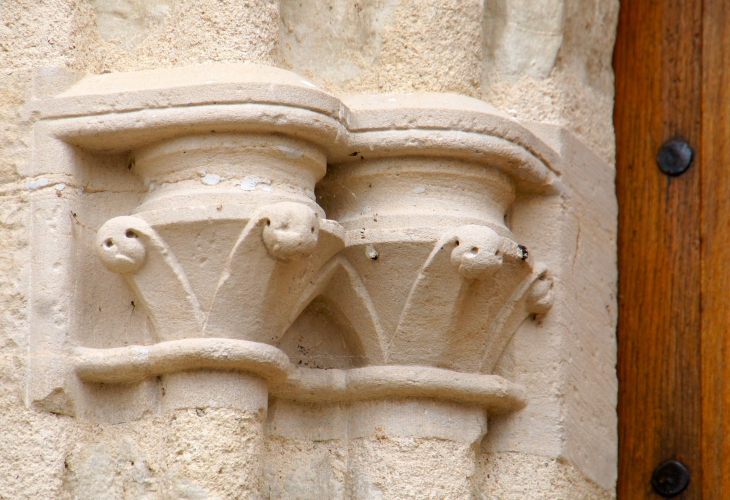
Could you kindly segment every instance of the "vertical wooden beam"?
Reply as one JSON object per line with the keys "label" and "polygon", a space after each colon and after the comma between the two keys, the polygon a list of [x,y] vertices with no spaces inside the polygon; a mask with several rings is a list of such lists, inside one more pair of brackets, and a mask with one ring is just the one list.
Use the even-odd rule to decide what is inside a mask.
{"label": "vertical wooden beam", "polygon": [[704,479],[702,492],[705,499],[730,499],[730,365],[730,56],[730,4],[724,0],[705,0],[703,16],[703,77],[701,169],[702,173],[702,368],[703,454],[702,467]]}
{"label": "vertical wooden beam", "polygon": [[619,469],[618,498],[622,500],[653,498],[650,482],[652,471],[661,460],[676,457],[689,466],[693,476],[690,486],[678,499],[701,499],[700,298],[701,273],[700,254],[700,169],[696,164],[680,177],[670,179],[657,168],[656,155],[663,142],[671,138],[684,138],[697,150],[701,135],[701,0],[627,0],[621,4],[618,36],[614,60],[616,75],[617,194],[619,201],[619,317],[618,329],[619,363]]}

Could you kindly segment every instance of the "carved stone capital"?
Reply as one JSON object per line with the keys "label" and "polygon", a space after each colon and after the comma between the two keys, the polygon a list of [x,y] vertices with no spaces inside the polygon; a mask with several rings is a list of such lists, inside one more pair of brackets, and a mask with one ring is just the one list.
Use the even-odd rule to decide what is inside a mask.
{"label": "carved stone capital", "polygon": [[[55,165],[54,175],[70,184],[85,175],[91,180],[68,198],[65,192],[36,205],[47,213],[72,213],[66,222],[74,236],[57,252],[75,260],[74,271],[63,278],[77,283],[78,293],[63,304],[67,322],[55,320],[47,304],[57,300],[41,290],[33,299],[35,337],[30,394],[34,407],[96,420],[135,419],[146,413],[231,406],[266,418],[269,399],[284,411],[302,405],[347,409],[350,433],[342,439],[363,439],[383,428],[412,437],[438,437],[473,447],[486,433],[486,415],[514,412],[529,404],[525,389],[494,371],[519,326],[549,313],[554,300],[553,277],[537,251],[524,245],[524,232],[513,231],[511,217],[520,204],[559,193],[560,156],[521,124],[479,100],[444,94],[335,97],[284,70],[248,65],[215,65],[207,67],[108,75],[86,79],[58,97],[33,104],[42,119],[37,126],[40,164]],[[39,258],[35,274],[49,280],[55,269]],[[268,432],[259,421],[256,433],[279,432],[275,414]],[[391,406],[400,420],[388,417]]]}

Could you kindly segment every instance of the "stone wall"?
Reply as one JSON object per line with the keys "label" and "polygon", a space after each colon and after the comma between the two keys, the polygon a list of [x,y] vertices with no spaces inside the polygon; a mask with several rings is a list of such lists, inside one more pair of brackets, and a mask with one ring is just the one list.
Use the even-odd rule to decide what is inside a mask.
{"label": "stone wall", "polygon": [[[618,7],[617,0],[307,0],[7,0],[0,4],[0,174],[3,200],[2,213],[0,371],[0,498],[158,499],[251,498],[477,498],[612,498],[615,479],[615,260],[615,200],[613,196],[613,73],[610,65]],[[107,419],[67,415],[67,394],[49,393],[40,406],[32,396],[34,319],[42,314],[61,323],[74,312],[51,304],[38,309],[39,281],[33,270],[42,198],[95,196],[89,208],[118,192],[142,189],[132,179],[115,186],[98,177],[55,178],[38,171],[41,109],[35,104],[60,95],[89,75],[179,67],[211,63],[251,63],[288,69],[350,104],[359,94],[452,92],[483,100],[520,122],[562,159],[556,195],[537,201],[525,195],[511,215],[510,227],[549,266],[556,282],[556,307],[542,319],[524,322],[496,364],[495,373],[526,388],[526,408],[490,418],[486,437],[475,444],[464,439],[426,439],[389,432],[350,439],[286,430],[287,412],[319,419],[323,409],[276,399],[265,415],[249,407],[176,408],[169,412],[146,409],[127,418]],[[48,229],[47,241],[90,241],[105,219],[90,208],[84,213],[56,214],[63,223]],[[146,323],[145,314],[126,295],[115,304],[114,320],[130,330]],[[85,265],[86,252],[57,270],[66,280],[56,293],[74,295],[78,285],[69,269]],[[119,167],[95,158],[90,162],[108,169]],[[343,409],[331,408],[324,413],[332,419]],[[355,474],[352,461],[368,474]],[[97,415],[105,414],[102,397]],[[263,457],[254,463],[241,458]]]}

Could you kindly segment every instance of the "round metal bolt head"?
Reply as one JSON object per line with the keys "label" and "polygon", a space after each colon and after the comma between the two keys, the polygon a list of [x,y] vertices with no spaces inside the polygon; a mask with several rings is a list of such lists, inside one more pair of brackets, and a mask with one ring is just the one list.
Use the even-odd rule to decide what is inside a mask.
{"label": "round metal bolt head", "polygon": [[667,175],[674,176],[678,176],[685,172],[692,164],[694,153],[688,143],[682,140],[670,140],[661,147],[657,155],[657,162],[661,171]]}
{"label": "round metal bolt head", "polygon": [[690,473],[688,468],[681,462],[675,459],[670,459],[659,464],[652,474],[651,483],[653,490],[659,495],[666,498],[674,497],[678,495],[687,488],[690,480]]}

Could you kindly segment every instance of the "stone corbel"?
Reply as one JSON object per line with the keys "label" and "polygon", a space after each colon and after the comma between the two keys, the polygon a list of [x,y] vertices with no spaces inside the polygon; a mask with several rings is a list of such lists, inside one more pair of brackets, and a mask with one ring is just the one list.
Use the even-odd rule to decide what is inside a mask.
{"label": "stone corbel", "polygon": [[[518,326],[528,317],[547,313],[553,302],[551,273],[514,237],[507,222],[517,193],[536,196],[552,192],[559,165],[558,155],[520,124],[481,101],[453,95],[395,95],[336,98],[284,70],[246,65],[223,65],[93,77],[55,98],[36,104],[42,117],[36,133],[49,148],[39,155],[39,170],[60,162],[50,173],[72,185],[78,167],[102,170],[106,158],[124,159],[127,168],[108,176],[138,179],[120,207],[105,205],[103,212],[112,215],[89,242],[106,269],[123,277],[154,332],[149,342],[130,342],[103,331],[92,332],[102,346],[86,344],[89,334],[71,327],[53,328],[41,295],[35,296],[35,327],[47,336],[33,346],[63,376],[49,377],[48,363],[31,363],[31,400],[46,409],[53,394],[53,411],[78,414],[97,395],[158,378],[165,389],[162,410],[225,405],[266,414],[269,396],[289,401],[348,404],[361,429],[388,427],[379,405],[392,400],[435,406],[446,419],[413,413],[412,436],[428,431],[451,437],[450,418],[463,422],[469,446],[486,432],[486,413],[513,411],[526,405],[523,388],[492,373],[496,363]],[[354,332],[349,340],[355,366],[343,370],[296,367],[279,344],[300,315],[316,298],[322,298]],[[75,326],[82,329],[95,309],[71,302],[65,306],[77,319]],[[76,278],[101,294],[111,286],[89,275]],[[212,395],[235,393],[226,404]],[[55,271],[41,266],[35,271],[42,276]]]}

